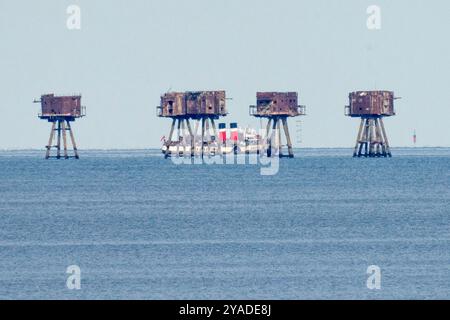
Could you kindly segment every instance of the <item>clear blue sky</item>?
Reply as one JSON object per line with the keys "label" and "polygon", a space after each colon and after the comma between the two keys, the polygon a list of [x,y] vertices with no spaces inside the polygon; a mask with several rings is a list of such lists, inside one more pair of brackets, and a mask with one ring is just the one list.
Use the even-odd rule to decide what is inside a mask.
{"label": "clear blue sky", "polygon": [[[411,146],[413,130],[417,129],[420,146],[450,146],[450,42],[448,36],[450,29],[450,2],[446,0],[345,0],[192,0],[188,1],[148,0],[70,0],[0,0],[0,86],[1,90],[0,149],[43,148],[48,138],[50,126],[36,117],[40,106],[30,103],[42,93],[54,92],[58,94],[82,93],[89,116],[73,124],[80,148],[144,148],[160,146],[160,136],[167,135],[170,120],[157,118],[155,110],[160,94],[170,89],[177,90],[225,89],[232,100],[227,103],[230,113],[225,122],[237,121],[242,125],[260,126],[258,121],[248,116],[248,106],[255,103],[255,91],[299,91],[301,103],[308,106],[308,116],[303,119],[302,139],[304,147],[352,147],[357,133],[358,120],[345,117],[343,113],[348,100],[348,92],[361,89],[385,89],[394,91],[404,99],[397,102],[397,117],[385,120],[392,146]],[[367,7],[373,4],[379,5],[382,11],[382,29],[372,32],[366,28]],[[75,3],[81,7],[81,31],[71,31],[66,28],[66,7]],[[295,120],[291,120],[291,131],[295,131]]]}

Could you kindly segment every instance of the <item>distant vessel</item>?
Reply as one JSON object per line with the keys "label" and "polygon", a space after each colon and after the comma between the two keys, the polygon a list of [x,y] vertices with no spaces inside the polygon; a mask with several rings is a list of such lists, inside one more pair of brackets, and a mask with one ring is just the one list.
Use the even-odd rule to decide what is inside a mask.
{"label": "distant vessel", "polygon": [[[194,136],[194,154],[200,154],[202,151],[206,154],[214,155],[223,154],[229,154],[233,153],[238,154],[258,154],[264,151],[266,147],[264,144],[264,140],[253,128],[248,128],[244,129],[236,129],[237,135],[233,133],[229,139],[221,140],[225,142],[220,144],[214,136],[210,141],[203,141],[203,147],[201,141],[202,140],[201,136],[197,135]],[[162,153],[166,155],[179,155],[181,156],[191,154],[191,143],[188,136],[187,139],[183,139],[180,141],[173,141],[168,145],[166,140],[161,149]]]}

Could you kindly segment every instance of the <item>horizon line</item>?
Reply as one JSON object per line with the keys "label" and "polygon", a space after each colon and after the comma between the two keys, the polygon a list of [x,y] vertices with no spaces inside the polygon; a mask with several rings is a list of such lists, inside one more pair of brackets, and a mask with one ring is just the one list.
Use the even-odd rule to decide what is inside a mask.
{"label": "horizon line", "polygon": [[[151,147],[147,148],[78,148],[79,151],[140,151],[155,150],[159,151],[162,149],[159,147]],[[396,147],[391,147],[391,149],[450,149],[450,146],[398,146]],[[350,150],[355,148],[353,147],[294,147],[293,149],[299,150],[303,149],[304,150],[312,149],[317,150],[322,150],[320,149],[326,150],[333,149]],[[41,151],[46,149],[44,148],[20,148],[16,149],[6,148],[0,148],[0,152],[15,151]]]}

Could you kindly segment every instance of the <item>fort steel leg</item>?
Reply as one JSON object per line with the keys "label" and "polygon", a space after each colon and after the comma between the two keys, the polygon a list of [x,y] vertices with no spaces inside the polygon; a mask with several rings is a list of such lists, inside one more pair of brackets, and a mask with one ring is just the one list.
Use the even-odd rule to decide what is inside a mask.
{"label": "fort steel leg", "polygon": [[359,141],[359,146],[358,155],[356,156],[361,157],[362,155],[362,153],[364,144],[365,130],[365,119],[362,119],[362,130],[361,137]]}
{"label": "fort steel leg", "polygon": [[292,142],[291,140],[289,131],[287,118],[283,118],[283,125],[287,141],[289,157],[292,158],[294,158],[294,156]]}
{"label": "fort steel leg", "polygon": [[181,121],[183,120],[179,119],[178,118],[177,129],[177,147],[176,151],[177,157],[180,155],[180,151],[181,135]]}
{"label": "fort steel leg", "polygon": [[272,121],[270,125],[270,130],[268,138],[268,145],[267,147],[270,152],[271,156],[272,156],[274,149],[273,151],[273,147],[276,143],[275,135],[276,127],[276,122],[273,118]]}
{"label": "fort steel leg", "polygon": [[67,148],[67,141],[66,130],[65,121],[62,121],[62,132],[63,140],[64,154],[64,158],[67,159],[69,158]]}
{"label": "fort steel leg", "polygon": [[49,139],[48,144],[46,147],[46,154],[45,159],[49,159],[50,157],[50,152],[52,147],[55,131],[56,122],[52,122],[52,126]]}
{"label": "fort steel leg", "polygon": [[210,120],[211,122],[210,118],[206,118],[206,127],[205,125],[206,131],[206,139],[208,151],[208,156],[211,156],[212,152],[211,145],[212,147],[211,141],[212,143],[211,127]]}
{"label": "fort steel leg", "polygon": [[79,156],[77,146],[75,141],[73,132],[69,121],[67,121],[67,125],[69,130],[70,137],[72,142],[73,149],[74,151],[75,159],[79,159]]}
{"label": "fort steel leg", "polygon": [[278,136],[277,142],[279,153],[279,157],[282,158],[283,156],[283,152],[282,148],[283,148],[282,142],[281,127],[281,120],[279,117],[277,120],[277,133],[276,133]]}
{"label": "fort steel leg", "polygon": [[362,138],[360,142],[360,146],[358,154],[358,157],[367,156],[367,150],[368,132],[368,128],[367,119],[363,119],[363,131]]}
{"label": "fort steel leg", "polygon": [[380,155],[380,142],[378,134],[377,125],[377,118],[373,119],[373,125],[374,143],[374,155],[375,157],[379,157]]}
{"label": "fort steel leg", "polygon": [[375,128],[377,135],[377,139],[378,143],[377,148],[377,156],[380,157],[384,157],[385,155],[384,144],[383,140],[381,136],[380,121],[377,119],[375,119]]}
{"label": "fort steel leg", "polygon": [[374,145],[374,155],[375,157],[379,157],[380,153],[380,142],[377,129],[377,123],[376,119],[373,119],[373,127]]}
{"label": "fort steel leg", "polygon": [[176,119],[173,119],[172,122],[171,128],[168,139],[166,142],[166,146],[165,157],[168,158],[170,154],[170,147],[172,140],[173,134],[175,129]]}
{"label": "fort steel leg", "polygon": [[200,120],[196,120],[195,124],[194,133],[197,135],[200,124]]}
{"label": "fort steel leg", "polygon": [[375,157],[380,157],[381,153],[381,143],[379,134],[378,129],[378,123],[376,118],[373,120],[374,124],[374,129],[375,143],[374,154],[375,152]]}
{"label": "fort steel leg", "polygon": [[369,157],[374,157],[374,150],[376,142],[375,140],[376,140],[374,133],[374,119],[369,119]]}
{"label": "fort steel leg", "polygon": [[365,121],[365,137],[364,144],[363,155],[364,157],[368,157],[369,153],[369,147],[370,131],[369,130],[370,126],[369,121],[367,118]]}
{"label": "fort steel leg", "polygon": [[[276,152],[278,149],[278,145],[277,140],[278,136],[277,131],[278,119],[275,118],[273,121],[272,127],[271,140],[271,150],[273,149]],[[272,148],[272,144],[275,147],[273,148]]]}
{"label": "fort steel leg", "polygon": [[364,126],[364,119],[361,119],[361,121],[359,129],[357,138],[356,143],[354,150],[353,157],[357,157],[358,155],[358,147],[359,147],[361,143],[363,130]]}
{"label": "fort steel leg", "polygon": [[[210,145],[209,140],[210,142],[209,122],[209,118],[205,118],[204,121],[204,140],[203,138],[204,143],[206,146],[207,151],[207,155],[210,156],[211,154],[210,149]],[[206,151],[205,149],[204,151]]]}
{"label": "fort steel leg", "polygon": [[381,128],[379,119],[376,119],[376,126],[377,134],[380,144],[379,143],[380,151],[380,156],[386,157],[387,156],[385,144],[382,133],[381,132]]}
{"label": "fort steel leg", "polygon": [[182,119],[181,122],[181,145],[183,149],[182,148],[183,157],[186,153],[186,128],[185,119]]}
{"label": "fort steel leg", "polygon": [[266,151],[268,157],[271,157],[271,134],[270,130],[271,130],[272,119],[270,117],[267,124],[266,133],[266,135],[264,141],[265,139],[265,143],[264,147]]}
{"label": "fort steel leg", "polygon": [[380,117],[380,122],[385,143],[386,147],[386,150],[387,156],[392,157],[392,153],[391,153],[389,144],[387,136],[384,125],[383,119],[381,118]]}
{"label": "fort steel leg", "polygon": [[[201,149],[197,151],[197,143],[198,145],[197,137],[199,130],[199,129],[201,126],[201,120],[195,120],[195,123],[194,134],[196,137],[196,141],[195,141],[196,143],[194,147],[195,147],[195,152],[197,156],[197,153],[200,154],[201,150]],[[200,134],[201,136],[201,133]]]}
{"label": "fort steel leg", "polygon": [[371,157],[372,155],[371,151],[372,147],[372,134],[371,119],[369,119],[367,120],[368,132],[368,137],[367,141],[368,145],[368,152],[366,156]]}
{"label": "fort steel leg", "polygon": [[61,149],[61,120],[58,120],[57,135],[57,159],[60,159],[61,157],[60,153]]}
{"label": "fort steel leg", "polygon": [[201,131],[202,129],[201,138],[201,157],[203,160],[204,156],[204,145],[205,129],[205,120],[203,117],[201,120],[201,127],[202,125]]}
{"label": "fort steel leg", "polygon": [[215,122],[213,118],[211,118],[211,122],[213,130],[214,135],[217,142],[218,148],[218,152],[220,156],[222,154],[222,150],[220,141],[216,127]]}
{"label": "fort steel leg", "polygon": [[195,149],[195,138],[193,133],[192,130],[189,119],[186,119],[186,122],[190,137],[191,153],[191,157],[194,157]]}
{"label": "fort steel leg", "polygon": [[370,136],[370,124],[369,119],[366,119],[365,134],[365,138],[364,153],[364,157],[368,157],[369,155]]}
{"label": "fort steel leg", "polygon": [[[216,134],[215,133],[212,127],[212,118],[208,118],[206,119],[207,125],[207,135],[208,149],[208,153],[210,157],[212,154],[216,155],[216,149],[213,153],[212,145],[213,139],[212,141],[212,136]],[[213,131],[212,135],[211,132],[211,131]]]}

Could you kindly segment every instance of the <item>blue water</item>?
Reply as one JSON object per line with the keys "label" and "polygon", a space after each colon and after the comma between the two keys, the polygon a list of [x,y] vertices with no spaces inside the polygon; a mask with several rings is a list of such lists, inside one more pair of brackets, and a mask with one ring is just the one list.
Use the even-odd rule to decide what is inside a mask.
{"label": "blue water", "polygon": [[[42,151],[0,151],[0,299],[384,299],[450,299],[450,149],[395,149],[393,159],[352,159],[350,150],[297,150],[298,158],[282,160],[278,175],[262,177],[259,167],[254,165],[175,165],[169,160],[164,160],[157,151],[85,151],[80,161],[44,161]],[[368,290],[366,269],[370,265],[378,265],[382,271],[382,290]],[[70,264],[81,267],[81,290],[68,290],[66,269]]]}

